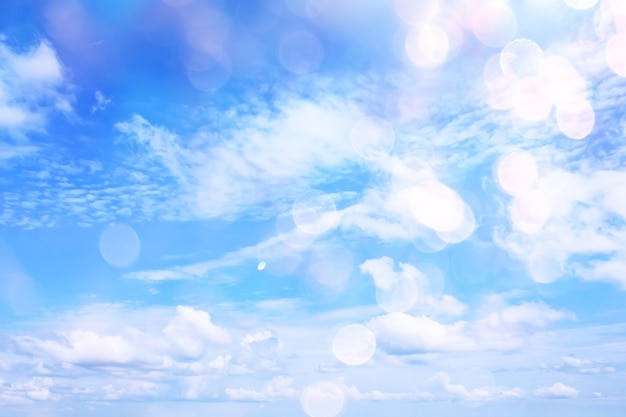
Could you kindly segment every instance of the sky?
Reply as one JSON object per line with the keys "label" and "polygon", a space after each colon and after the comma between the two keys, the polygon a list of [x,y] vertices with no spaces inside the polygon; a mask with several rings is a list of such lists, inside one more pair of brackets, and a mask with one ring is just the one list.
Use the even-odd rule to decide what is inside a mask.
{"label": "sky", "polygon": [[626,403],[626,162],[624,99],[626,95],[626,2],[611,0],[3,0],[0,9],[0,416],[229,416],[240,417],[499,416],[622,416]]}

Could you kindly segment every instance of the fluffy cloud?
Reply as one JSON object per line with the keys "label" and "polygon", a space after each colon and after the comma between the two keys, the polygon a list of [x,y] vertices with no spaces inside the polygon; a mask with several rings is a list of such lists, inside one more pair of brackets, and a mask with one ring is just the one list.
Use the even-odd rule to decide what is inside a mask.
{"label": "fluffy cloud", "polygon": [[545,328],[549,325],[556,322],[575,319],[575,315],[566,311],[554,310],[543,302],[527,302],[522,304],[507,307],[502,310],[488,314],[476,322],[473,327],[486,347],[506,349],[512,349],[517,348],[523,345],[525,339],[537,331]]}
{"label": "fluffy cloud", "polygon": [[207,312],[184,306],[178,306],[176,315],[163,329],[162,334],[143,331],[127,325],[123,330],[97,330],[75,329],[57,332],[53,337],[43,339],[31,336],[14,336],[15,353],[31,355],[56,362],[89,367],[98,367],[112,365],[134,367],[163,368],[171,367],[174,362],[171,358],[187,361],[201,357],[209,345],[222,345],[230,343],[231,337],[227,330],[212,323],[210,316]]}
{"label": "fluffy cloud", "polygon": [[560,382],[558,382],[551,386],[539,387],[534,391],[534,395],[541,398],[558,399],[576,398],[579,394],[578,390],[572,387],[566,385]]}
{"label": "fluffy cloud", "polygon": [[411,315],[404,313],[392,313],[376,317],[369,321],[368,326],[374,331],[379,346],[386,352],[393,355],[409,355],[418,353],[437,352],[469,351],[482,349],[513,350],[522,347],[534,333],[556,322],[576,318],[572,313],[552,309],[543,302],[528,302],[517,305],[507,306],[497,311],[488,313],[473,322],[461,321],[446,325],[428,317]]}
{"label": "fluffy cloud", "polygon": [[475,342],[464,335],[468,324],[464,322],[459,322],[452,325],[445,325],[427,317],[417,317],[402,313],[392,313],[373,318],[368,322],[368,326],[374,331],[378,344],[387,352],[391,354],[403,354],[438,351],[448,351],[469,350],[477,348]]}
{"label": "fluffy cloud", "polygon": [[222,344],[227,344],[231,342],[231,337],[228,331],[212,323],[210,315],[206,312],[197,310],[191,307],[177,306],[177,315],[164,329],[165,334],[177,348],[177,350],[183,357],[192,358],[200,357],[204,353],[205,343]]}
{"label": "fluffy cloud", "polygon": [[[63,93],[64,78],[62,65],[51,45],[47,41],[42,41],[25,51],[14,51],[6,45],[4,38],[0,34],[0,130],[8,131],[14,134],[27,130],[40,130],[44,128],[50,112],[55,111],[68,112],[72,110],[70,102],[72,97]],[[12,154],[22,154],[31,148],[22,146],[12,147]],[[1,154],[12,156],[7,149]]]}
{"label": "fluffy cloud", "polygon": [[539,283],[550,283],[570,274],[573,274],[585,280],[611,282],[621,288],[626,288],[626,282],[621,272],[626,265],[626,201],[624,197],[626,176],[622,171],[599,169],[591,172],[570,173],[558,170],[547,173],[539,182],[535,196],[546,209],[545,223],[534,233],[525,233],[519,230],[500,228],[494,237],[494,241],[525,262],[532,278]]}

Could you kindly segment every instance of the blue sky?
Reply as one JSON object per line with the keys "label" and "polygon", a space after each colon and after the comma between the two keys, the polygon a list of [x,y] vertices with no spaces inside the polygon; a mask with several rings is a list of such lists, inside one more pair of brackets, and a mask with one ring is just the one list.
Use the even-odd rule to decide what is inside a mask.
{"label": "blue sky", "polygon": [[626,377],[626,173],[622,98],[626,92],[626,9],[619,0],[134,0],[7,0],[0,9],[0,416],[224,415],[233,416],[415,416],[624,415]]}

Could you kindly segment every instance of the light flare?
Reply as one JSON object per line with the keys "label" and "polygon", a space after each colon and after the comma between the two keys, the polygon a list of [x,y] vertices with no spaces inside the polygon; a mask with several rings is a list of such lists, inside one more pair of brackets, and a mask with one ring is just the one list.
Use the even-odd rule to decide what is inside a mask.
{"label": "light flare", "polygon": [[523,151],[512,151],[502,156],[498,161],[496,165],[496,179],[504,191],[513,196],[521,196],[530,192],[537,184],[539,173],[537,163],[530,153]]}
{"label": "light flare", "polygon": [[303,30],[299,30],[286,35],[281,41],[278,52],[279,61],[285,69],[297,75],[302,75],[310,73],[316,70],[320,65],[324,58],[324,48],[321,42],[313,33]]}
{"label": "light flare", "polygon": [[359,324],[353,324],[341,328],[335,335],[332,342],[332,350],[336,358],[344,364],[352,366],[356,366],[364,364],[370,360],[374,354],[376,349],[376,339],[374,334],[371,330],[364,326]]}
{"label": "light flare", "polygon": [[437,15],[439,8],[439,0],[422,0],[418,1],[412,0],[395,0],[394,2],[395,10],[399,18],[409,25],[417,26],[424,22],[430,21],[432,19]]}
{"label": "light flare", "polygon": [[428,227],[438,232],[449,232],[458,228],[462,223],[464,219],[464,206],[463,202],[456,192],[438,181],[424,181],[424,182],[405,191],[405,196],[409,202],[411,210],[416,220]]}
{"label": "light flare", "polygon": [[476,37],[480,42],[489,47],[499,47],[503,46],[513,39],[517,31],[517,19],[513,11],[507,4],[502,2],[492,1],[481,6],[474,14],[471,20],[472,29]]}
{"label": "light flare", "polygon": [[118,268],[125,268],[133,265],[136,261],[140,253],[141,245],[138,235],[132,227],[126,224],[120,223],[112,223],[104,230],[100,236],[99,243],[100,252],[105,261],[111,265]]}
{"label": "light flare", "polygon": [[564,103],[557,108],[557,125],[563,134],[572,139],[579,140],[588,136],[593,130],[595,123],[595,113],[593,108],[587,100],[576,98],[567,103]]}
{"label": "light flare", "polygon": [[335,417],[344,409],[345,397],[341,388],[333,382],[329,381],[319,381],[311,384],[302,390],[300,398],[301,405],[304,411],[311,417]]}

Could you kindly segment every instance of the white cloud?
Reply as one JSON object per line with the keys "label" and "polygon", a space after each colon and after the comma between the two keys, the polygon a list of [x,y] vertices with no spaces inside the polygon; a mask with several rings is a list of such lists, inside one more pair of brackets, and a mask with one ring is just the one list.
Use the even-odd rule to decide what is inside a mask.
{"label": "white cloud", "polygon": [[278,376],[265,383],[263,388],[259,390],[240,388],[226,388],[225,392],[228,398],[233,400],[254,401],[266,401],[279,399],[292,398],[297,395],[296,389],[292,387],[293,382],[293,378],[288,376]]}
{"label": "white cloud", "polygon": [[429,392],[418,391],[412,392],[383,392],[378,390],[374,390],[367,392],[361,392],[355,385],[348,385],[345,381],[345,377],[339,377],[333,381],[344,393],[347,398],[354,401],[397,401],[399,400],[428,401],[435,399],[435,395]]}
{"label": "white cloud", "polygon": [[448,393],[453,395],[456,398],[468,404],[480,405],[495,399],[513,399],[522,398],[527,394],[524,390],[520,388],[507,389],[494,386],[485,386],[469,389],[461,384],[452,382],[452,378],[445,372],[438,372],[428,380],[431,385],[438,386]]}
{"label": "white cloud", "polygon": [[99,111],[104,111],[108,106],[108,105],[112,103],[112,99],[111,98],[106,96],[99,90],[98,90],[94,93],[94,97],[96,101],[96,102],[91,108],[91,113],[93,114]]}
{"label": "white cloud", "polygon": [[387,290],[392,289],[393,285],[404,279],[412,280],[423,284],[427,284],[427,278],[416,268],[409,264],[399,263],[401,271],[397,272],[394,269],[394,260],[386,256],[378,259],[371,259],[366,261],[360,265],[361,272],[365,274],[370,274],[373,278],[376,287],[382,290]]}
{"label": "white cloud", "polygon": [[107,400],[134,399],[158,396],[158,389],[156,384],[148,381],[130,380],[116,380],[114,383],[108,384],[102,387],[104,393],[103,398]]}
{"label": "white cloud", "polygon": [[439,316],[456,317],[464,315],[468,309],[467,305],[450,295],[445,294],[440,297],[427,297],[424,301],[423,307],[427,313],[433,316]]}
{"label": "white cloud", "polygon": [[612,373],[616,372],[616,368],[600,362],[588,359],[584,359],[573,356],[566,356],[562,358],[562,364],[553,366],[552,369],[561,371],[585,374],[599,374]]}
{"label": "white cloud", "polygon": [[567,311],[554,310],[543,302],[526,302],[521,304],[507,307],[500,311],[490,313],[478,320],[473,327],[486,347],[506,349],[514,349],[520,347],[524,344],[524,340],[537,331],[545,328],[553,323],[565,320],[574,320],[576,316]]}
{"label": "white cloud", "polygon": [[227,344],[231,342],[231,337],[227,330],[212,323],[210,315],[207,312],[184,306],[177,306],[177,316],[165,327],[164,332],[176,347],[178,352],[185,357],[194,358],[200,357],[204,352],[206,342],[217,344]]}
{"label": "white cloud", "polygon": [[542,194],[551,208],[549,217],[546,223],[537,233],[529,234],[500,227],[494,238],[495,242],[525,262],[530,274],[537,282],[548,283],[573,274],[584,280],[612,282],[621,288],[626,288],[626,282],[622,271],[626,264],[626,201],[624,197],[626,176],[621,171],[598,170],[590,172],[568,173],[556,170],[545,175],[540,185],[543,189]]}
{"label": "white cloud", "polygon": [[22,382],[18,382],[9,384],[3,383],[0,386],[0,403],[9,404],[26,404],[38,401],[55,401],[60,399],[59,395],[53,392],[55,383],[52,378],[44,377],[34,377],[29,380]]}
{"label": "white cloud", "polygon": [[378,345],[387,353],[393,355],[408,355],[433,352],[471,351],[484,349],[509,350],[518,349],[526,344],[528,339],[536,332],[546,328],[553,323],[576,318],[571,312],[554,310],[542,302],[528,302],[517,305],[501,307],[498,311],[488,313],[473,322],[461,321],[446,325],[428,317],[411,315],[403,313],[392,313],[372,318],[367,324],[375,333]]}
{"label": "white cloud", "polygon": [[[224,345],[231,342],[231,336],[227,330],[212,323],[210,315],[204,311],[184,306],[178,306],[176,315],[163,327],[161,333],[155,329],[140,330],[129,325],[124,325],[117,308],[109,309],[110,315],[96,312],[84,311],[84,317],[65,318],[77,328],[57,331],[53,337],[41,338],[30,336],[17,336],[13,338],[17,348],[16,353],[30,355],[50,361],[56,366],[61,363],[72,364],[87,367],[104,367],[108,365],[115,365],[129,368],[169,368],[176,365],[176,360],[187,361],[198,358],[205,354],[208,347]],[[95,327],[100,323],[104,324],[102,328]]]}
{"label": "white cloud", "polygon": [[387,353],[399,355],[413,353],[437,351],[457,351],[472,350],[476,348],[476,343],[464,335],[467,323],[459,322],[452,325],[445,325],[427,317],[417,317],[402,313],[392,313],[373,318],[367,324],[376,335],[377,342]]}
{"label": "white cloud", "polygon": [[71,112],[71,107],[69,103],[73,99],[69,95],[63,92],[64,84],[64,73],[62,65],[51,45],[46,41],[42,41],[25,51],[20,52],[11,50],[0,38],[0,129],[5,129],[14,135],[24,131],[44,129],[48,116],[52,112]]}
{"label": "white cloud", "polygon": [[575,398],[579,396],[579,391],[572,387],[566,385],[560,382],[558,382],[551,386],[540,387],[535,390],[534,393],[535,396],[543,398],[556,399],[562,399]]}
{"label": "white cloud", "polygon": [[264,109],[255,114],[224,115],[224,126],[216,135],[198,132],[186,147],[180,137],[164,128],[153,125],[140,116],[134,116],[130,121],[118,123],[116,127],[125,137],[142,145],[150,157],[160,160],[186,190],[190,210],[203,217],[232,216],[266,202],[282,202],[286,198],[293,198],[302,191],[326,180],[324,172],[348,163],[355,155],[349,140],[353,118],[359,114],[343,99],[330,96],[313,99],[287,98],[277,104],[278,108],[273,111]]}

